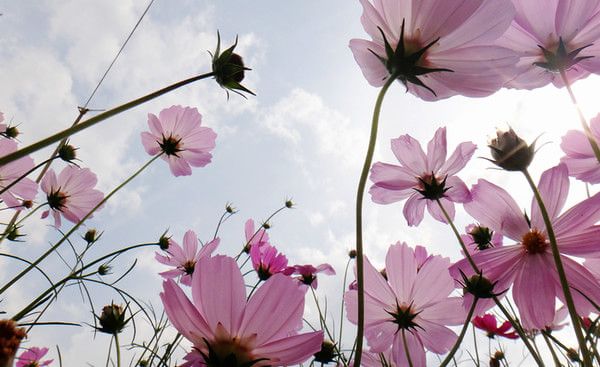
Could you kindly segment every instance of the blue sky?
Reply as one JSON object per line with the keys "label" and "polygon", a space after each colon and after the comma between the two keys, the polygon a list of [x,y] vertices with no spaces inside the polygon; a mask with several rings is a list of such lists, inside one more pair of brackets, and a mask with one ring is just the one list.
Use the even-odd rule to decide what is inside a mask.
{"label": "blue sky", "polygon": [[[147,128],[147,113],[155,113],[175,103],[199,108],[204,123],[219,134],[212,164],[194,171],[191,177],[172,178],[165,162],[158,161],[115,198],[88,224],[106,232],[95,250],[99,255],[126,245],[155,240],[166,228],[179,242],[187,229],[194,229],[202,240],[210,238],[225,204],[230,201],[240,211],[222,227],[220,253],[235,254],[243,243],[243,224],[248,217],[260,222],[291,197],[298,206],[277,216],[272,222],[271,239],[293,264],[330,262],[341,274],[354,237],[354,194],[367,141],[371,113],[377,91],[366,83],[347,45],[350,38],[367,38],[360,24],[361,5],[345,0],[317,1],[246,1],[156,0],[89,107],[104,110],[181,79],[208,71],[218,29],[226,46],[239,34],[239,52],[251,69],[244,84],[258,94],[246,100],[233,94],[230,99],[213,81],[201,81],[118,116],[72,138],[83,163],[99,175],[99,187],[106,193],[149,159],[141,146],[139,134]],[[0,1],[0,109],[8,120],[20,123],[23,145],[69,126],[75,116],[143,10],[148,2],[125,0],[97,1]],[[423,102],[406,93],[399,83],[392,88],[385,100],[375,160],[394,163],[388,140],[409,133],[425,145],[439,126],[448,126],[449,152],[461,141],[471,140],[480,147],[475,157],[488,156],[485,146],[497,127],[511,126],[530,141],[543,133],[540,142],[546,142],[531,170],[536,174],[558,162],[560,137],[566,129],[579,127],[566,92],[549,87],[530,92],[505,90],[483,100],[457,97],[434,103]],[[430,251],[457,259],[459,252],[448,227],[427,218],[419,228],[408,228],[401,212],[402,204],[377,206],[366,199],[365,239],[368,256],[381,266],[388,245],[397,241],[427,245]],[[58,339],[66,365],[103,364],[108,337],[96,335],[97,351],[81,353],[93,337],[89,327],[73,329],[38,328],[28,345],[54,345]],[[157,305],[161,279],[156,273],[164,269],[153,260],[153,250],[137,252],[138,266],[123,284],[132,293]],[[460,175],[470,186],[481,176],[499,184],[509,185],[523,207],[529,207],[530,196],[521,177],[489,169],[490,163],[475,158]],[[48,221],[33,219],[25,228],[27,244],[2,244],[2,251],[28,256],[43,251],[57,235]],[[68,290],[47,315],[47,320],[92,321],[75,288]],[[3,305],[13,312],[44,286],[33,276],[11,291]],[[588,117],[596,115],[592,90],[599,79],[594,76],[576,84],[575,90]],[[338,305],[342,276],[321,280],[321,297],[326,295],[331,305]],[[117,296],[99,289],[96,298],[95,312]],[[0,280],[6,280],[16,267],[0,259]],[[52,274],[60,274],[60,261],[55,257],[44,265]],[[457,225],[461,228],[470,222],[463,211],[458,210]],[[134,260],[132,255],[116,263],[123,269]],[[583,185],[572,183],[572,190],[583,196]],[[49,153],[41,152],[35,156],[37,162]],[[307,317],[314,320],[314,310],[310,308]]]}

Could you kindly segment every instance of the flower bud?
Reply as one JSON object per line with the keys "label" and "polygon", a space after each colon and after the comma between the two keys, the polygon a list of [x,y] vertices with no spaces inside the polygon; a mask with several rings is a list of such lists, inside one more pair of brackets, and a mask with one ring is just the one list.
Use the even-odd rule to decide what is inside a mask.
{"label": "flower bud", "polygon": [[349,251],[348,256],[352,259],[356,258],[357,256],[357,251],[354,249],[353,249]]}
{"label": "flower bud", "polygon": [[262,224],[262,227],[266,230],[270,229],[271,227],[271,225],[267,222],[266,222]]}
{"label": "flower bud", "polygon": [[90,229],[84,234],[83,238],[88,244],[88,245],[93,243],[97,241],[99,238],[101,234],[99,236],[96,229]]}
{"label": "flower bud", "polygon": [[98,331],[114,335],[120,333],[126,325],[129,319],[125,320],[125,309],[120,305],[116,305],[112,302],[111,304],[103,307],[101,315],[97,317],[101,327],[97,329]]}
{"label": "flower bud", "polygon": [[16,139],[20,133],[16,126],[8,126],[7,125],[6,130],[1,134],[10,139]]}
{"label": "flower bud", "polygon": [[461,270],[461,275],[463,279],[463,292],[471,294],[477,298],[485,299],[492,298],[498,295],[493,292],[495,284],[481,274],[475,274],[468,278]]}
{"label": "flower bud", "polygon": [[285,207],[288,208],[288,209],[293,207],[294,205],[293,201],[291,199],[287,199],[285,202]]}
{"label": "flower bud", "polygon": [[337,354],[335,348],[335,343],[329,340],[324,340],[322,343],[321,350],[314,354],[314,361],[323,364],[334,363],[338,355]]}
{"label": "flower bud", "polygon": [[24,237],[25,235],[20,233],[19,230],[21,226],[12,225],[8,230],[6,237],[9,241],[17,242],[21,242],[23,241],[19,240],[20,237]]}
{"label": "flower bud", "polygon": [[23,200],[21,204],[24,208],[28,209],[32,208],[33,204],[33,201],[29,200]]}
{"label": "flower bud", "polygon": [[110,265],[106,264],[103,264],[98,267],[98,274],[101,276],[109,275],[112,268]]}
{"label": "flower bud", "polygon": [[486,227],[477,225],[473,227],[469,234],[479,250],[484,250],[492,247],[492,242],[493,231]]}
{"label": "flower bud", "polygon": [[236,212],[236,208],[232,206],[232,204],[231,203],[227,203],[225,209],[227,213],[232,214]]}
{"label": "flower bud", "polygon": [[571,361],[575,362],[579,362],[582,360],[580,360],[578,352],[573,348],[569,348],[567,351],[567,356]]}
{"label": "flower bud", "polygon": [[535,142],[528,146],[525,141],[518,136],[511,127],[507,132],[497,131],[497,137],[488,145],[491,150],[491,153],[493,160],[489,160],[501,168],[510,171],[525,171],[533,159],[535,154]]}
{"label": "flower bud", "polygon": [[165,231],[161,236],[159,239],[158,244],[161,249],[166,251],[169,247],[170,243],[170,240],[171,236],[167,236],[167,231]]}
{"label": "flower bud", "polygon": [[254,93],[240,84],[243,80],[245,76],[244,72],[251,69],[245,67],[241,56],[233,52],[238,42],[237,36],[235,43],[230,47],[221,53],[220,50],[220,34],[217,33],[218,38],[215,52],[212,56],[212,66],[214,77],[218,84],[228,91],[230,90],[243,96],[240,91],[254,95]]}
{"label": "flower bud", "polygon": [[76,159],[76,152],[77,148],[73,147],[72,145],[66,144],[59,149],[58,156],[64,161],[71,163],[72,161]]}

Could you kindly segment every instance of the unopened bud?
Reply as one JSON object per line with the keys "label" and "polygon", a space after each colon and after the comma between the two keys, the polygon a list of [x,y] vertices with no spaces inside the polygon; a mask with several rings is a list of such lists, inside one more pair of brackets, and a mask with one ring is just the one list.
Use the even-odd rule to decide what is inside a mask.
{"label": "unopened bud", "polygon": [[98,331],[114,335],[120,333],[126,325],[129,320],[125,320],[125,309],[120,305],[116,305],[112,302],[111,304],[103,307],[101,315],[97,317],[101,327],[97,329]]}
{"label": "unopened bud", "polygon": [[73,147],[72,145],[66,144],[59,149],[58,155],[62,160],[68,162],[72,162],[75,158],[76,160],[76,152],[77,148]]}
{"label": "unopened bud", "polygon": [[294,205],[293,201],[291,199],[287,199],[285,202],[285,207],[288,208],[292,208]]}
{"label": "unopened bud", "polygon": [[267,222],[266,222],[262,224],[262,228],[266,229],[267,230],[271,228],[271,225]]}
{"label": "unopened bud", "polygon": [[110,265],[106,264],[103,264],[98,267],[98,274],[102,276],[109,275],[112,268]]}
{"label": "unopened bud", "polygon": [[32,208],[33,204],[33,201],[29,200],[23,200],[21,204],[24,208],[28,209]]}
{"label": "unopened bud", "polygon": [[3,135],[10,139],[15,139],[20,133],[16,126],[7,126],[6,130],[4,131]]}
{"label": "unopened bud", "polygon": [[352,259],[356,258],[357,256],[357,251],[354,249],[353,249],[349,251],[348,256]]}
{"label": "unopened bud", "polygon": [[323,340],[320,351],[314,354],[314,361],[323,364],[333,363],[338,356],[336,352],[335,343],[329,340]]}
{"label": "unopened bud", "polygon": [[493,160],[491,160],[493,163],[502,168],[509,171],[525,171],[534,158],[535,152],[535,142],[528,146],[526,142],[517,135],[511,127],[507,132],[497,131],[497,137],[490,142],[489,146]]}
{"label": "unopened bud", "polygon": [[98,234],[96,229],[89,229],[82,238],[89,244],[91,244],[97,241],[100,236]]}

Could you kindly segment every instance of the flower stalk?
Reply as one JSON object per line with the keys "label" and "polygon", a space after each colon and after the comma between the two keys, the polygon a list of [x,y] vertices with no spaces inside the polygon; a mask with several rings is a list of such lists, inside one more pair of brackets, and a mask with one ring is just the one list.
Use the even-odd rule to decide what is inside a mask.
{"label": "flower stalk", "polygon": [[369,143],[358,186],[356,204],[356,249],[357,253],[356,262],[357,275],[358,297],[358,317],[356,346],[355,365],[360,366],[362,351],[364,331],[365,310],[364,303],[364,267],[363,248],[362,225],[362,211],[364,194],[368,173],[371,166],[377,137],[378,126],[382,103],[385,95],[390,86],[396,79],[397,75],[390,75],[380,91],[377,98],[373,113]]}
{"label": "flower stalk", "polygon": [[578,342],[583,358],[583,366],[587,367],[592,365],[592,359],[587,348],[583,334],[581,329],[580,320],[577,314],[572,295],[569,287],[564,268],[561,259],[553,227],[548,213],[540,193],[530,175],[527,169],[522,171],[533,192],[545,224],[556,269],[558,274],[571,320]]}
{"label": "flower stalk", "polygon": [[176,83],[116,107],[77,124],[26,147],[20,149],[12,153],[0,158],[0,166],[1,166],[39,150],[68,137],[74,134],[90,127],[100,122],[137,106],[179,88],[196,81],[208,78],[214,76],[214,71],[189,78]]}
{"label": "flower stalk", "polygon": [[156,155],[146,163],[131,176],[120,184],[101,200],[97,205],[66,233],[59,241],[43,254],[39,257],[26,268],[13,278],[0,289],[0,294],[4,293],[10,287],[34,268],[42,261],[62,245],[94,212],[103,205],[116,193],[135,178],[153,162],[162,155],[162,153]]}
{"label": "flower stalk", "polygon": [[458,349],[462,343],[462,341],[470,324],[478,299],[479,298],[475,297],[473,302],[469,311],[462,329],[459,335],[457,340],[448,354],[445,358],[440,365],[440,367],[445,367],[452,361],[455,354]]}

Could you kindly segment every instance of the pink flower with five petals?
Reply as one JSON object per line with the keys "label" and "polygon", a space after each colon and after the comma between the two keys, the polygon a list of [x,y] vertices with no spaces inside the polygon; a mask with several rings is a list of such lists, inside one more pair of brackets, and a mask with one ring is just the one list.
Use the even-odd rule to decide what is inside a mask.
{"label": "pink flower with five petals", "polygon": [[[103,200],[103,193],[98,190],[94,189],[97,182],[97,176],[87,168],[81,168],[73,166],[66,166],[57,177],[53,169],[49,169],[42,179],[40,185],[41,189],[47,196],[47,202],[50,208],[55,221],[55,226],[60,228],[61,222],[61,215],[66,219],[74,223],[78,223],[82,219],[97,205]],[[42,214],[42,218],[47,217],[51,211],[46,211]]]}
{"label": "pink flower with five petals", "polygon": [[310,286],[314,289],[317,289],[318,285],[317,277],[316,273],[323,273],[327,275],[336,275],[335,271],[331,265],[326,263],[319,265],[316,267],[312,265],[295,265],[287,268],[282,272],[286,275],[298,275],[298,279],[302,285],[303,284]]}
{"label": "pink flower with five petals", "polygon": [[216,135],[212,129],[201,126],[201,116],[196,108],[175,105],[161,111],[158,117],[153,114],[148,114],[148,124],[151,132],[141,132],[142,143],[147,153],[151,155],[162,153],[162,158],[168,162],[171,171],[174,176],[191,175],[191,166],[198,167],[203,167],[210,163],[212,156],[210,152],[215,146]]}
{"label": "pink flower with five petals", "polygon": [[17,359],[15,367],[39,367],[48,366],[54,360],[48,360],[42,361],[42,358],[48,353],[48,348],[32,347],[23,352]]}
{"label": "pink flower with five petals", "polygon": [[513,0],[516,12],[513,22],[504,35],[498,39],[497,44],[511,49],[517,52],[520,58],[516,66],[517,76],[506,84],[509,88],[530,89],[541,87],[551,82],[558,87],[565,86],[558,72],[562,69],[566,72],[568,78],[571,82],[586,77],[591,73],[596,73],[600,72],[600,13],[600,3],[596,0],[529,0],[521,1]]}
{"label": "pink flower with five petals", "polygon": [[504,337],[510,339],[515,339],[519,338],[518,334],[514,331],[510,332],[508,331],[513,327],[509,321],[505,321],[498,327],[496,317],[492,314],[486,314],[481,317],[479,316],[473,318],[472,323],[473,325],[481,330],[485,331],[489,338],[494,338],[495,336],[499,336]]}
{"label": "pink flower with five petals", "polygon": [[175,278],[180,277],[180,282],[185,285],[190,286],[192,277],[197,263],[202,257],[210,257],[219,244],[219,238],[214,239],[203,246],[198,251],[198,239],[195,231],[189,230],[184,235],[182,248],[175,240],[169,239],[169,245],[167,251],[167,256],[157,253],[155,255],[155,259],[162,264],[175,267],[174,269],[159,273],[165,278]]}
{"label": "pink flower with five petals", "polygon": [[222,366],[227,361],[235,361],[237,366],[250,366],[257,367],[294,365],[303,362],[320,350],[324,333],[320,331],[297,334],[301,328],[305,292],[296,285],[292,279],[281,274],[275,274],[256,290],[250,298],[246,300],[246,291],[242,275],[234,259],[224,256],[216,256],[211,258],[201,258],[198,264],[197,274],[192,278],[192,302],[188,298],[180,287],[170,278],[163,283],[163,291],[160,295],[170,322],[187,339],[192,342],[194,349],[186,358],[188,362],[183,366]]}
{"label": "pink flower with five petals", "polygon": [[[461,298],[448,296],[454,291],[454,283],[448,272],[449,260],[440,256],[433,256],[418,269],[418,261],[413,249],[403,242],[389,247],[386,258],[387,279],[373,267],[366,257],[364,270],[365,282],[365,336],[372,353],[385,353],[391,346],[393,359],[396,366],[409,366],[405,352],[404,338],[414,367],[425,367],[425,349],[438,354],[443,354],[451,348],[458,336],[445,325],[458,325],[464,322],[465,316],[461,306]],[[344,297],[348,318],[355,325],[358,321],[358,293],[355,289],[346,292]]]}
{"label": "pink flower with five petals", "polygon": [[367,81],[375,87],[380,87],[393,72],[410,92],[425,100],[435,100],[457,95],[476,97],[487,96],[501,88],[507,79],[506,75],[512,76],[517,57],[511,49],[494,45],[494,41],[503,34],[510,24],[514,15],[514,8],[509,0],[478,1],[414,0],[360,0],[363,7],[362,26],[373,40],[352,39],[349,45]]}
{"label": "pink flower with five petals", "polygon": [[447,160],[446,128],[439,128],[429,143],[427,154],[424,153],[418,141],[407,134],[391,140],[391,148],[396,157],[401,164],[400,166],[379,162],[375,163],[371,169],[370,179],[374,182],[369,191],[373,201],[380,204],[387,204],[402,200],[407,199],[403,211],[405,218],[410,226],[417,226],[423,220],[425,205],[433,217],[437,220],[446,223],[445,217],[435,200],[438,198],[452,219],[455,213],[454,202],[464,203],[470,199],[469,192],[464,182],[454,175],[467,164],[477,147],[471,142],[464,142],[459,145],[451,156]]}
{"label": "pink flower with five petals", "polygon": [[[505,190],[485,180],[481,179],[471,190],[472,200],[464,206],[466,211],[481,223],[517,242],[515,245],[488,249],[475,254],[471,257],[486,277],[496,284],[494,293],[506,291],[512,285],[512,294],[523,324],[526,329],[544,329],[547,325],[551,325],[555,316],[555,297],[565,301],[552,255],[545,225],[536,201],[532,199],[530,220],[524,216],[519,206]],[[561,258],[578,313],[587,314],[593,307],[586,297],[600,305],[600,285],[586,268],[566,255],[587,257],[596,256],[600,248],[600,226],[594,224],[600,220],[600,193],[579,203],[560,215],[570,189],[566,165],[561,164],[544,172],[537,185],[546,206],[553,226]],[[467,275],[475,273],[467,261],[463,259],[452,267],[451,272],[456,279],[460,279],[459,269]],[[480,304],[486,303],[491,308],[492,303],[481,299]]]}

